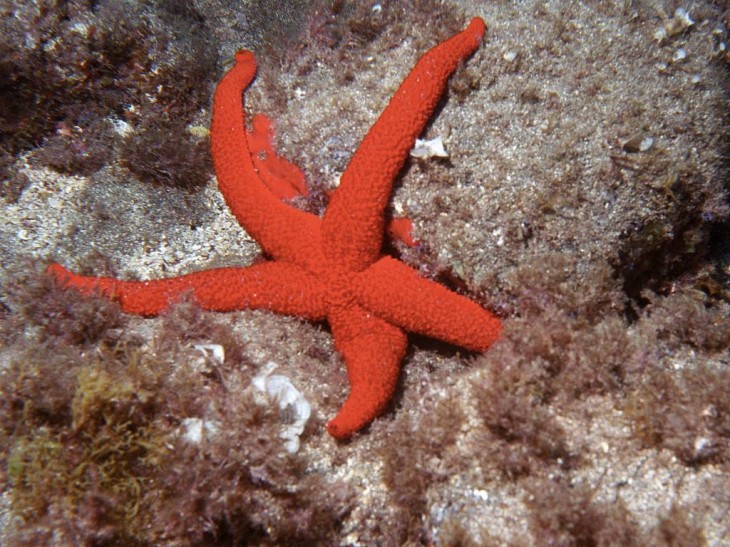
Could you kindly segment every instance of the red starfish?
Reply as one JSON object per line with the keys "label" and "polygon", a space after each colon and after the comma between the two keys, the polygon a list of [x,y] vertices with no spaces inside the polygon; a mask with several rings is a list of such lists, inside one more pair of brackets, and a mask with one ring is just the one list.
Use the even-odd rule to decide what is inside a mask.
{"label": "red starfish", "polygon": [[[472,301],[426,279],[401,262],[381,254],[385,209],[394,181],[456,67],[478,48],[486,28],[481,18],[474,18],[466,29],[427,52],[413,68],[353,156],[322,218],[290,207],[275,196],[268,183],[278,169],[264,167],[255,150],[265,148],[270,129],[267,124],[255,139],[246,128],[241,96],[254,77],[256,66],[252,52],[237,52],[235,65],[222,79],[215,92],[212,117],[211,148],[219,188],[238,221],[272,260],[243,268],[219,268],[156,281],[123,281],[112,278],[79,276],[54,263],[47,270],[63,284],[88,293],[96,292],[119,301],[123,311],[144,315],[157,315],[187,291],[200,306],[209,310],[265,309],[315,320],[328,320],[337,349],[345,358],[351,389],[348,399],[326,428],[333,437],[344,438],[361,429],[384,410],[394,392],[408,341],[403,330],[419,333],[476,351],[484,351],[497,339],[502,325],[497,318]],[[276,164],[286,160],[273,156]]]}

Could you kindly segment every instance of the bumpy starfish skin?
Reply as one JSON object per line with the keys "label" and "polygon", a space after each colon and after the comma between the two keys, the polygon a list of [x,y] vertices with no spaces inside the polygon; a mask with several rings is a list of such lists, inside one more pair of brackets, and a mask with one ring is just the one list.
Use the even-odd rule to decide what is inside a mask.
{"label": "bumpy starfish skin", "polygon": [[[381,413],[393,395],[408,342],[404,331],[424,334],[475,351],[484,351],[499,337],[501,321],[475,303],[423,277],[403,263],[381,254],[385,209],[393,183],[456,67],[478,48],[485,30],[484,21],[475,17],[465,30],[427,52],[411,71],[351,159],[322,219],[290,207],[271,192],[277,169],[268,169],[256,151],[269,145],[247,132],[241,95],[255,76],[256,66],[252,52],[237,52],[235,66],[223,77],[215,92],[211,133],[211,149],[219,187],[236,219],[273,260],[248,267],[215,269],[157,281],[124,281],[111,278],[79,276],[54,263],[47,270],[64,284],[88,293],[97,292],[117,300],[125,312],[155,316],[188,291],[201,307],[212,310],[264,309],[330,323],[336,349],[344,356],[351,388],[349,397],[326,429],[336,438],[347,438]],[[278,164],[288,170],[288,163],[267,149]],[[267,119],[258,135],[271,135]]]}

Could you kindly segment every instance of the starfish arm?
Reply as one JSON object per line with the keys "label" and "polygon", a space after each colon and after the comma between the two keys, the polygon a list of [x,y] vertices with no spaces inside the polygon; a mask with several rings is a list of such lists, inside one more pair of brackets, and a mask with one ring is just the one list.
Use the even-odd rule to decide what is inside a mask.
{"label": "starfish arm", "polygon": [[206,310],[225,311],[248,309],[264,309],[314,320],[324,319],[326,312],[325,287],[311,274],[296,266],[286,263],[267,262],[244,268],[224,268],[207,270],[176,277],[150,281],[127,281],[106,277],[80,276],[57,264],[51,264],[46,271],[64,286],[75,288],[85,294],[98,294],[118,301],[123,311],[146,316],[158,315],[182,296],[189,293],[197,304]]}
{"label": "starfish arm", "polygon": [[498,318],[474,302],[434,282],[422,277],[413,269],[390,257],[384,257],[356,277],[354,283],[354,288],[359,304],[376,315],[408,331],[426,335],[475,351],[484,351],[498,338],[502,327]]}
{"label": "starfish arm", "polygon": [[211,151],[219,188],[233,214],[249,235],[259,242],[265,252],[276,259],[312,265],[320,254],[319,235],[320,219],[314,215],[297,210],[284,203],[266,186],[255,167],[245,125],[242,94],[255,75],[256,65],[253,53],[249,51],[238,51],[234,68],[227,72],[218,85],[214,96],[211,129]]}
{"label": "starfish arm", "polygon": [[420,134],[434,110],[451,74],[455,71],[459,64],[477,49],[485,33],[485,25],[482,19],[474,18],[466,29],[428,51],[418,62],[405,79],[383,112],[364,138],[342,176],[339,186],[334,193],[323,218],[323,238],[327,257],[355,271],[362,271],[379,257],[382,244],[383,213],[391,192],[393,182],[403,166],[416,137]]}
{"label": "starfish arm", "polygon": [[349,381],[351,388],[348,398],[336,416],[327,425],[328,432],[337,439],[344,439],[361,429],[384,411],[396,388],[400,370],[400,364],[405,354],[407,343],[407,337],[400,329],[376,317],[357,306],[352,308],[338,310],[329,314],[328,318],[332,331],[336,348],[342,354],[346,364]]}

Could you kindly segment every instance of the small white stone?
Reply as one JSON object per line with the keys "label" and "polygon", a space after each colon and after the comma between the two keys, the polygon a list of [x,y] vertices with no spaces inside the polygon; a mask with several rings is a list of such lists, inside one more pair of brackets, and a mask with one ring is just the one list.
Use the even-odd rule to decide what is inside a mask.
{"label": "small white stone", "polygon": [[517,52],[512,50],[508,51],[503,54],[503,59],[508,63],[512,63],[517,57]]}
{"label": "small white stone", "polygon": [[697,457],[701,457],[705,451],[705,449],[712,446],[711,440],[705,437],[699,437],[695,439],[694,445],[695,455]]}
{"label": "small white stone", "polygon": [[497,228],[492,231],[492,238],[496,240],[495,242],[497,246],[503,246],[505,242],[504,239],[504,234],[502,228]]}
{"label": "small white stone", "polygon": [[714,407],[716,406],[711,404],[704,408],[702,412],[702,416],[706,418],[715,418],[718,416],[718,412],[716,407]]}
{"label": "small white stone", "polygon": [[485,502],[489,500],[489,492],[485,490],[479,489],[475,489],[471,492],[473,492],[475,498],[481,501]]}

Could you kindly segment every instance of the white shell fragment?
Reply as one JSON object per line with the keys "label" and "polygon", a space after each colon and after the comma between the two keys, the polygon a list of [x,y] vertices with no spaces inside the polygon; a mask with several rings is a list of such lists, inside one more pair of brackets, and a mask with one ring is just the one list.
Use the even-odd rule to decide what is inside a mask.
{"label": "white shell fragment", "polygon": [[668,18],[664,14],[664,26],[654,31],[654,38],[660,43],[664,42],[665,40],[681,33],[693,26],[695,22],[691,17],[689,13],[686,9],[680,7],[676,9],[672,18]]}
{"label": "white shell fragment", "polygon": [[224,349],[221,345],[217,344],[198,344],[194,345],[194,349],[200,351],[205,359],[211,358],[216,364],[221,365],[223,364],[225,355]]}
{"label": "white shell fragment", "polygon": [[689,13],[686,9],[680,7],[675,10],[673,19],[684,29],[691,27],[695,22],[691,17]]}
{"label": "white shell fragment", "polygon": [[300,444],[300,436],[303,432],[305,426],[311,415],[311,406],[300,391],[295,388],[287,376],[270,374],[278,365],[270,360],[252,380],[252,385],[256,390],[266,394],[271,402],[275,402],[279,407],[284,424],[279,436],[285,441],[284,446],[289,453],[294,453],[298,451]]}
{"label": "white shell fragment", "polygon": [[654,137],[639,133],[625,141],[622,145],[623,151],[630,153],[647,152],[654,146]]}
{"label": "white shell fragment", "polygon": [[435,157],[445,158],[449,157],[448,153],[445,149],[443,143],[442,138],[439,136],[431,140],[426,140],[416,139],[414,148],[410,151],[410,155],[417,158],[424,159]]}
{"label": "white shell fragment", "polygon": [[185,418],[180,425],[180,434],[184,440],[192,444],[200,444],[202,440],[214,436],[218,431],[218,426],[215,422],[198,418]]}
{"label": "white shell fragment", "polygon": [[134,131],[132,125],[124,120],[118,119],[112,119],[112,126],[115,133],[122,137],[126,137],[131,135]]}

